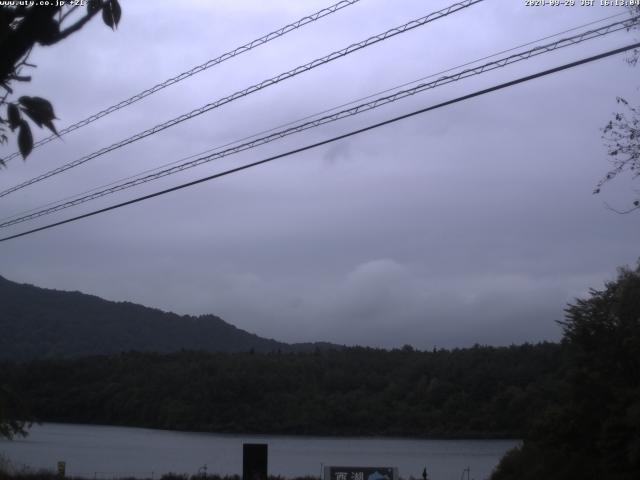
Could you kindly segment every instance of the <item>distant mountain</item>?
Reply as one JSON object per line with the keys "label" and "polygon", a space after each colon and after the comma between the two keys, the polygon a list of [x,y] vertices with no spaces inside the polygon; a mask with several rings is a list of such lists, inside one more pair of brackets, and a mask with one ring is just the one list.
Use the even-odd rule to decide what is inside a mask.
{"label": "distant mountain", "polygon": [[329,348],[331,344],[322,343],[288,344],[271,339],[263,338],[237,328],[214,315],[183,316],[128,302],[113,302],[79,292],[61,291],[12,282],[0,276],[0,359],[19,360],[108,354],[131,351],[173,352],[183,350],[199,350],[211,352],[235,352],[308,351],[317,348]]}

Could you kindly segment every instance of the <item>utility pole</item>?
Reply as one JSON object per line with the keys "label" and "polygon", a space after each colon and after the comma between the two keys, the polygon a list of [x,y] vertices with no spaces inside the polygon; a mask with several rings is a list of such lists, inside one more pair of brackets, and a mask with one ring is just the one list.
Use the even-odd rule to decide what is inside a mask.
{"label": "utility pole", "polygon": [[467,468],[466,468],[462,471],[461,480],[464,480],[464,475],[466,472],[467,476],[467,480],[470,480],[470,468],[468,465]]}

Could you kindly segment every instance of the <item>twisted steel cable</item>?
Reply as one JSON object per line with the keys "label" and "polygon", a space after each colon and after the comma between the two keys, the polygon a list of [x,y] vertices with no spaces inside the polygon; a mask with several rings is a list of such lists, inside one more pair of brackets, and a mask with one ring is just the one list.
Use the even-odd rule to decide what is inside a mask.
{"label": "twisted steel cable", "polygon": [[424,91],[500,68],[556,50],[581,43],[588,40],[601,37],[637,25],[640,21],[640,15],[626,20],[615,22],[597,29],[590,30],[518,53],[472,68],[465,69],[457,73],[441,77],[434,81],[420,84],[412,88],[406,89],[326,116],[294,126],[248,142],[168,168],[122,183],[25,215],[0,223],[0,228],[4,228],[53,213],[170,175],[228,156],[260,146],[290,135],[297,133],[377,108],[383,105],[389,104]]}
{"label": "twisted steel cable", "polygon": [[[342,0],[337,3],[298,20],[294,22],[214,58],[153,86],[118,103],[110,106],[86,118],[66,127],[58,132],[59,137],[72,132],[112,113],[139,101],[146,97],[221,63],[285,35],[290,32],[356,3],[361,0]],[[49,136],[34,143],[33,148],[41,146],[57,138],[55,134]],[[19,156],[21,154],[17,151],[4,158],[5,163]]]}
{"label": "twisted steel cable", "polygon": [[369,131],[409,118],[444,107],[526,82],[615,55],[639,48],[640,43],[635,43],[612,50],[530,75],[506,82],[443,102],[392,118],[352,131],[260,160],[205,177],[123,202],[70,218],[1,238],[0,243],[73,222],[154,198],[245,170],[324,145]]}
{"label": "twisted steel cable", "polygon": [[78,166],[107,153],[142,139],[217,108],[233,101],[251,94],[347,55],[411,30],[469,7],[485,0],[464,0],[445,8],[368,38],[362,41],[351,45],[271,78],[205,105],[192,111],[158,125],[85,156],[0,192],[0,198],[33,184]]}

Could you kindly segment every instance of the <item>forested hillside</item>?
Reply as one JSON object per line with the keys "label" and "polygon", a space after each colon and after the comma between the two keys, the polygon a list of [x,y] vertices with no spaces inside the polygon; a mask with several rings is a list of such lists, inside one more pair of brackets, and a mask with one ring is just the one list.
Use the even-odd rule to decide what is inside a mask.
{"label": "forested hillside", "polygon": [[552,402],[533,421],[525,436],[523,445],[509,452],[502,460],[493,476],[493,480],[557,480],[572,479],[595,480],[637,480],[640,476],[640,261],[636,269],[621,269],[617,280],[608,283],[602,291],[592,290],[588,298],[578,300],[567,308],[562,347],[567,354],[562,383],[556,394],[559,401]]}
{"label": "forested hillside", "polygon": [[172,352],[184,349],[217,352],[234,352],[254,350],[260,352],[314,349],[315,345],[306,344],[292,345],[260,337],[235,327],[213,315],[193,316],[182,316],[127,302],[114,302],[78,292],[67,292],[40,288],[35,286],[15,283],[0,277],[0,359],[24,360],[42,358],[69,357],[116,353],[133,350],[139,351]]}
{"label": "forested hillside", "polygon": [[422,352],[408,348],[390,351],[362,348],[318,351],[314,353],[220,354],[184,352],[172,354],[131,353],[69,360],[41,361],[24,364],[0,364],[1,382],[6,384],[26,401],[37,419],[51,421],[143,426],[170,429],[227,432],[360,435],[400,435],[446,437],[519,437],[528,428],[530,419],[556,399],[558,374],[564,352],[556,343],[496,348],[490,347]]}

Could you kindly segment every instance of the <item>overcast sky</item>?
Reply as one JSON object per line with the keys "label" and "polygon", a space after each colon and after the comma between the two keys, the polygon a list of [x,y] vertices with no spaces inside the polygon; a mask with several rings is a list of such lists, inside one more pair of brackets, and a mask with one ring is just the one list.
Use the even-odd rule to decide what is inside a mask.
{"label": "overcast sky", "polygon": [[[614,277],[618,266],[635,263],[640,255],[640,215],[616,215],[603,204],[626,208],[639,185],[626,176],[613,181],[596,197],[591,192],[609,166],[600,131],[616,109],[616,95],[638,101],[638,72],[620,55],[450,106],[262,166],[118,210],[0,244],[0,276],[49,288],[83,291],[112,300],[130,301],[184,314],[212,313],[243,329],[283,341],[321,341],[389,347],[411,344],[418,348],[468,346],[475,343],[499,345],[559,339],[564,305]],[[365,49],[200,116],[45,181],[0,199],[0,218],[51,202],[321,111],[528,42],[625,11],[616,7],[528,7],[523,0],[490,0]],[[33,81],[18,93],[42,96],[54,102],[59,129],[187,69],[329,5],[329,0],[283,1],[159,1],[121,0],[124,15],[116,33],[97,19],[58,46],[33,50]],[[447,6],[451,1],[364,0],[350,7],[206,71],[34,151],[25,163],[17,159],[0,173],[1,190],[164,121],[365,38]],[[295,148],[527,74],[631,43],[639,34],[623,31],[427,92],[362,115],[334,123],[137,188],[2,231],[2,236],[62,219]],[[15,150],[14,139],[1,150],[5,155]]]}

